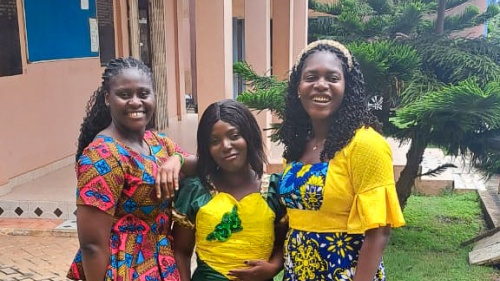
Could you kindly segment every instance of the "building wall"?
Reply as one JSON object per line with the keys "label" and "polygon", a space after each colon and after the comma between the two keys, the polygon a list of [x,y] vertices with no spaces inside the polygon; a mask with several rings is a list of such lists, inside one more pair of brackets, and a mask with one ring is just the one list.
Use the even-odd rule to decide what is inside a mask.
{"label": "building wall", "polygon": [[[61,162],[70,163],[75,152],[80,125],[85,112],[85,107],[90,96],[100,84],[102,69],[99,58],[89,58],[60,60],[32,63],[27,63],[23,5],[21,0],[17,2],[23,73],[19,75],[4,77],[0,77],[0,102],[3,106],[0,115],[0,194],[8,192],[12,185],[58,168],[53,165]],[[126,5],[115,5],[115,32],[116,54],[121,56],[128,55],[127,17],[120,14],[126,12]]]}
{"label": "building wall", "polygon": [[[175,0],[165,0],[165,27],[166,49],[167,75],[167,81],[168,113],[169,118],[178,118],[178,103],[180,102],[178,98],[178,91],[181,91],[181,87],[177,86],[180,79],[180,75],[184,76],[184,74],[177,71],[178,55],[179,50],[177,37],[178,33],[177,29],[179,25],[176,23],[177,13],[177,6],[174,2]],[[182,90],[184,93],[184,82],[182,82]],[[182,2],[177,4],[182,5]]]}

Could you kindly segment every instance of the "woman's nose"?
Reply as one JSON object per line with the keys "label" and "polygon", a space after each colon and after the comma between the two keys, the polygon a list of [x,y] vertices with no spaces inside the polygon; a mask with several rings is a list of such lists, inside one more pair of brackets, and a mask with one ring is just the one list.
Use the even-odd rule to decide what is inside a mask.
{"label": "woman's nose", "polygon": [[315,88],[320,89],[324,89],[328,87],[327,85],[327,81],[323,78],[319,78],[321,79],[318,79],[314,85]]}
{"label": "woman's nose", "polygon": [[225,149],[226,150],[231,148],[231,141],[228,139],[224,139],[222,143],[223,145],[223,149]]}
{"label": "woman's nose", "polygon": [[137,95],[133,95],[129,100],[129,104],[132,105],[139,105],[143,102],[141,100]]}

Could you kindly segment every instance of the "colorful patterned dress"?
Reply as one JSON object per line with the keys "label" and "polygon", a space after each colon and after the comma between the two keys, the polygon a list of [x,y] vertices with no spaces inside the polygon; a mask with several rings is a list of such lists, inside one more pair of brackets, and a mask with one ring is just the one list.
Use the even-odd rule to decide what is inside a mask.
{"label": "colorful patterned dress", "polygon": [[269,260],[273,250],[275,235],[275,226],[284,215],[284,208],[280,203],[277,191],[277,181],[279,177],[275,175],[271,176],[263,175],[260,193],[251,193],[238,201],[230,194],[223,192],[218,192],[212,188],[206,188],[198,178],[186,178],[183,182],[175,201],[175,208],[174,219],[176,223],[195,230],[195,237],[197,261],[197,267],[192,276],[192,281],[216,281],[229,280],[228,271],[234,269],[242,269],[247,267],[243,262],[247,260]]}
{"label": "colorful patterned dress", "polygon": [[[283,202],[286,206],[289,219],[289,229],[285,243],[285,269],[284,280],[316,280],[352,280],[355,273],[358,258],[366,230],[389,225],[396,228],[405,224],[395,189],[391,151],[385,139],[372,129],[363,128],[358,130],[349,144],[328,162],[309,164],[298,162],[289,163],[285,168],[279,190]],[[384,266],[382,260],[374,280],[385,280]]]}
{"label": "colorful patterned dress", "polygon": [[[149,131],[145,132],[144,139],[150,148],[150,155],[141,154],[110,137],[104,136],[97,136],[87,147],[79,159],[76,168],[78,181],[77,194],[77,205],[93,206],[112,216],[113,222],[109,246],[111,255],[104,280],[125,281],[134,280],[141,281],[180,280],[171,245],[172,239],[170,235],[171,221],[171,202],[157,199],[154,187],[158,164],[163,162],[176,151],[185,154],[176,144],[162,134]],[[82,264],[81,250],[79,250],[66,277],[76,280],[85,280]]]}

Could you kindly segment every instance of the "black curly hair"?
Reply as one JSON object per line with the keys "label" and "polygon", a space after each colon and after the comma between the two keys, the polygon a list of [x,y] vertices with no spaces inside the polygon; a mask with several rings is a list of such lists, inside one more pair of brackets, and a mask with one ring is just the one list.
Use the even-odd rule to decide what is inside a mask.
{"label": "black curly hair", "polygon": [[110,60],[102,75],[102,85],[93,93],[86,106],[86,115],[81,125],[76,156],[77,162],[85,148],[89,145],[98,133],[110,125],[112,120],[109,109],[105,104],[105,95],[110,89],[110,81],[124,70],[132,68],[143,72],[152,80],[152,73],[149,67],[145,65],[142,61],[132,57],[120,58]]}
{"label": "black curly hair", "polygon": [[228,123],[237,128],[242,137],[244,138],[247,144],[247,160],[253,170],[255,171],[259,178],[263,175],[263,167],[267,162],[267,158],[264,149],[263,139],[261,130],[255,118],[247,107],[235,100],[227,99],[213,103],[206,108],[199,122],[197,136],[197,154],[198,158],[197,169],[197,173],[206,186],[208,186],[208,178],[218,173],[217,165],[210,154],[210,144],[209,140],[211,135],[213,126],[216,122],[221,121]]}
{"label": "black curly hair", "polygon": [[341,61],[344,74],[345,84],[345,90],[343,100],[339,109],[331,117],[331,121],[329,131],[322,151],[320,155],[320,160],[325,161],[334,157],[335,153],[341,150],[350,142],[354,135],[355,131],[363,126],[367,127],[371,127],[380,132],[381,126],[377,119],[368,109],[364,78],[360,69],[359,63],[352,56],[352,67],[348,67],[348,59],[342,51],[328,44],[319,44],[304,52],[290,73],[289,82],[285,100],[285,111],[282,126],[278,133],[280,141],[284,144],[284,152],[283,156],[287,162],[298,161],[302,156],[307,143],[310,137],[312,127],[310,117],[304,109],[298,96],[298,87],[301,80],[304,63],[310,55],[322,51],[330,52],[338,57]]}

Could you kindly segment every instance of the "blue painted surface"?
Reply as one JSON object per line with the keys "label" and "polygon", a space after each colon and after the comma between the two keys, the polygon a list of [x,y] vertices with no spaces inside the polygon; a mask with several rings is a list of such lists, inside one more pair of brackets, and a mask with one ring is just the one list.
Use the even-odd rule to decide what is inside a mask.
{"label": "blue painted surface", "polygon": [[91,51],[90,29],[89,18],[96,18],[96,11],[95,0],[89,0],[89,10],[81,9],[81,0],[24,0],[24,6],[27,38],[28,60],[31,62],[50,60],[92,57],[97,57],[100,53]]}

